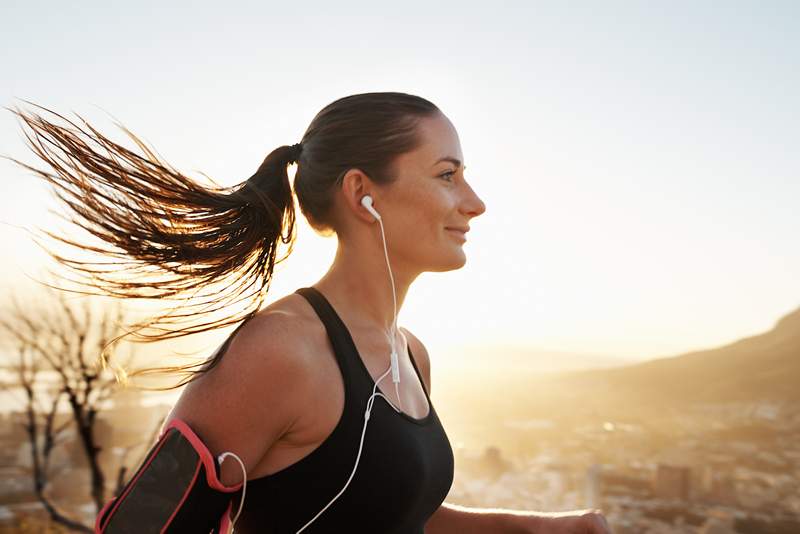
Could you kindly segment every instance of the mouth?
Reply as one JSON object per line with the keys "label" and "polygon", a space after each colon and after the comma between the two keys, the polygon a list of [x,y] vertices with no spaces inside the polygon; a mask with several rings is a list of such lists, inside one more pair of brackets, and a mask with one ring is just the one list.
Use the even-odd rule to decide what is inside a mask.
{"label": "mouth", "polygon": [[445,229],[453,234],[457,235],[463,239],[464,240],[466,240],[466,234],[469,230],[469,228],[458,228],[446,227]]}

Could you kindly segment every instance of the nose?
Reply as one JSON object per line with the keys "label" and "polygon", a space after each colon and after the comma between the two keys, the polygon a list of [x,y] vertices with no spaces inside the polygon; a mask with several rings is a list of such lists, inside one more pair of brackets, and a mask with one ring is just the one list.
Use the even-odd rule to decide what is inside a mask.
{"label": "nose", "polygon": [[468,193],[462,204],[462,212],[471,218],[475,217],[482,214],[486,211],[486,205],[470,186],[465,183]]}

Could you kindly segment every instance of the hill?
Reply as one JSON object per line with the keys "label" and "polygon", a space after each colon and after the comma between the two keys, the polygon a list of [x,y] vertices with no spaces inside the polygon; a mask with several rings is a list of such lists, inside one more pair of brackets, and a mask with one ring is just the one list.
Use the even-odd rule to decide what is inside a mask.
{"label": "hill", "polygon": [[577,391],[594,398],[605,398],[613,402],[640,403],[711,402],[768,400],[779,402],[800,402],[800,307],[778,321],[770,331],[736,341],[725,346],[609,369],[575,371],[560,375],[556,380],[560,389]]}

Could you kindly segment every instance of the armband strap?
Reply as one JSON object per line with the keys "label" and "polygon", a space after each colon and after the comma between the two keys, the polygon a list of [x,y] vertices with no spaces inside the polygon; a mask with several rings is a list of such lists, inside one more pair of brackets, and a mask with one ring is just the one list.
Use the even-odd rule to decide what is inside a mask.
{"label": "armband strap", "polygon": [[153,532],[166,533],[201,533],[226,534],[231,528],[229,516],[232,505],[233,494],[242,487],[242,483],[232,486],[224,486],[219,479],[219,464],[205,445],[186,423],[179,419],[173,419],[164,430],[137,471],[118,496],[107,502],[96,518],[94,534],[119,534]]}

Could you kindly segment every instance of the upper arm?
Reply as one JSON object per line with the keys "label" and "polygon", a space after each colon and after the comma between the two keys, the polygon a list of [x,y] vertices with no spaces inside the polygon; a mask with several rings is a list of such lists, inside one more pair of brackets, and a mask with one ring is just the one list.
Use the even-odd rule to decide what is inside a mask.
{"label": "upper arm", "polygon": [[430,361],[427,350],[423,343],[407,329],[403,327],[399,327],[405,335],[414,358],[414,360],[423,378],[429,397],[431,393],[431,384]]}
{"label": "upper arm", "polygon": [[[190,426],[215,456],[228,450],[239,456],[248,472],[257,465],[268,449],[286,433],[298,416],[308,378],[306,363],[298,340],[303,339],[291,331],[291,318],[281,311],[254,317],[236,332],[222,358],[213,368],[187,386],[167,419],[180,418]],[[243,477],[238,462],[223,462],[220,479],[224,483],[239,483]]]}

